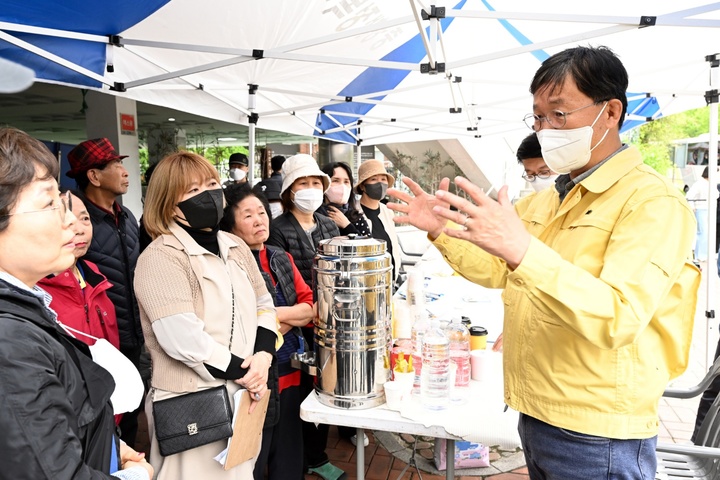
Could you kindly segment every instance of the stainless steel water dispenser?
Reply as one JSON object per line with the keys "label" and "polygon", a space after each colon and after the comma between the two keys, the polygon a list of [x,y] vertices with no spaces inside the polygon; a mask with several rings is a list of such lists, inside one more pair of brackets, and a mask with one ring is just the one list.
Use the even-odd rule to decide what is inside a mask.
{"label": "stainless steel water dispenser", "polygon": [[384,403],[384,383],[390,379],[391,317],[392,285],[392,259],[386,248],[385,242],[371,238],[348,236],[329,239],[320,242],[314,262],[313,270],[317,294],[318,316],[315,323],[315,366],[317,370],[315,388],[322,404],[335,407],[351,409],[370,408]]}

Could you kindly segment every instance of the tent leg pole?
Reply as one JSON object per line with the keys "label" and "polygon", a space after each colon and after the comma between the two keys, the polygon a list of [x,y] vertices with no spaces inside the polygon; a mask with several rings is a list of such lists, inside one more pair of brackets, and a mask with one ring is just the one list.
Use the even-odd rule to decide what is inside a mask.
{"label": "tent leg pole", "polygon": [[248,147],[249,153],[249,162],[248,181],[252,187],[254,180],[255,162],[256,164],[255,154],[256,150],[255,145],[255,131],[256,127],[254,123],[250,122],[249,125],[248,135],[249,137]]}
{"label": "tent leg pole", "polygon": [[715,328],[715,294],[718,275],[715,246],[717,205],[715,199],[717,194],[718,138],[718,88],[720,84],[720,54],[708,55],[706,59],[710,64],[710,90],[705,94],[706,101],[709,106],[709,135],[708,180],[710,191],[708,197],[708,249],[707,256],[708,260],[705,274],[706,278],[706,345],[705,366],[707,370],[713,362],[715,349],[710,346],[711,338],[710,332]]}
{"label": "tent leg pole", "polygon": [[[256,93],[259,85],[252,84],[248,84],[248,108],[250,112],[248,119],[248,132],[249,140],[248,138],[249,162],[248,181],[251,187],[254,183],[255,155],[256,151],[255,144],[255,135],[256,125],[259,118],[257,113],[255,113],[256,103]],[[261,170],[261,176],[262,174],[262,168]]]}

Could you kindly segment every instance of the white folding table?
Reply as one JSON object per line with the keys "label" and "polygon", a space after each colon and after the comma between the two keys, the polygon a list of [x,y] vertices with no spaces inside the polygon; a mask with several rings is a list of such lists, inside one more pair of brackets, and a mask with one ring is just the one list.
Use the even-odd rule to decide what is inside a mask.
{"label": "white folding table", "polygon": [[376,430],[427,436],[447,439],[447,461],[446,479],[454,479],[454,459],[455,440],[462,440],[462,438],[450,434],[441,426],[431,426],[427,427],[415,421],[401,416],[399,412],[388,409],[385,405],[363,410],[334,408],[321,404],[316,393],[312,392],[302,403],[300,409],[300,415],[303,420],[309,422],[341,426],[354,427],[358,429],[357,452],[357,480],[364,480],[365,476],[364,469],[364,449],[363,444],[364,430]]}

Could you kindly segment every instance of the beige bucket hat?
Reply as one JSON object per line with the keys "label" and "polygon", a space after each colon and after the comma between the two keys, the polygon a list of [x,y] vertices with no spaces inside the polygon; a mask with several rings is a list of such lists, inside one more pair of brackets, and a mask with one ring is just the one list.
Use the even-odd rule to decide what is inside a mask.
{"label": "beige bucket hat", "polygon": [[388,173],[382,161],[374,159],[363,161],[358,170],[358,181],[355,188],[356,192],[358,187],[369,178],[379,174],[386,175],[389,187],[393,187],[395,182],[394,176]]}

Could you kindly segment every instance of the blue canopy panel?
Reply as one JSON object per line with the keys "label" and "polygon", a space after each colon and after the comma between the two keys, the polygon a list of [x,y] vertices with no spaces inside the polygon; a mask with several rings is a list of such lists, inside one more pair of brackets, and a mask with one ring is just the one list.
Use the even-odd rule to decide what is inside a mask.
{"label": "blue canopy panel", "polygon": [[620,130],[621,133],[629,130],[646,123],[648,119],[653,120],[662,117],[657,98],[644,94],[632,93],[628,92],[626,95],[628,100],[627,114],[645,118],[643,120],[626,118]]}
{"label": "blue canopy panel", "polygon": [[[171,0],[120,0],[113,2],[99,2],[95,0],[66,0],[62,2],[47,0],[3,0],[0,10],[0,21],[25,25],[98,35],[117,35],[143,20],[169,2]],[[79,65],[99,75],[103,75],[106,61],[106,44],[33,34],[18,33],[13,35],[18,38]],[[0,40],[0,57],[22,64],[34,70],[37,78],[48,80],[93,87],[99,87],[100,83],[71,70],[7,42]]]}
{"label": "blue canopy panel", "polygon": [[[353,97],[379,91],[391,90],[399,85],[410,72],[405,70],[390,69],[375,67],[369,67],[345,87],[338,95],[345,97]],[[426,51],[420,33],[385,56],[380,60],[412,63],[419,63],[426,55]],[[372,109],[375,105],[350,101],[343,104],[336,104],[327,106],[321,109],[331,114],[333,118],[343,125],[351,124],[357,121],[359,117],[342,115],[342,113],[351,113],[359,115],[364,115]],[[326,134],[319,134],[318,137],[346,143],[357,143],[354,137],[345,131]],[[337,123],[323,113],[319,113],[316,122],[316,127],[322,131],[338,128]],[[440,19],[440,27],[444,33],[455,18]],[[467,0],[462,0],[453,8],[461,9]],[[357,127],[348,130],[357,136]],[[374,100],[381,100],[385,96],[373,97]]]}

